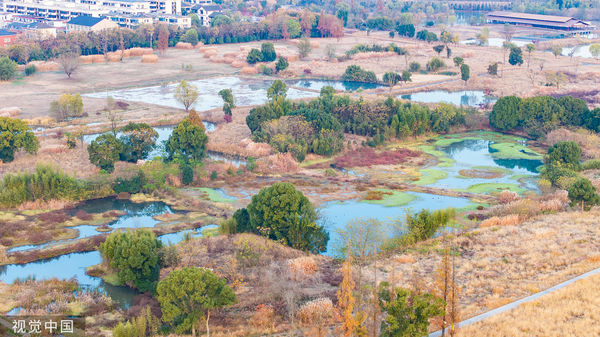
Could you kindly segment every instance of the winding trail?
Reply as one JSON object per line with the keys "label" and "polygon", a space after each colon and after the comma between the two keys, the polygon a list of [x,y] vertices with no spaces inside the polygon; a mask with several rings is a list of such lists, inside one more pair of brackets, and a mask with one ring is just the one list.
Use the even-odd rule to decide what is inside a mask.
{"label": "winding trail", "polygon": [[[600,274],[600,268],[597,268],[590,271],[556,285],[547,289],[502,306],[499,307],[484,313],[465,320],[457,324],[458,328],[462,327],[481,321],[485,319],[510,310],[515,308],[521,304],[524,303],[533,301],[547,294],[554,292],[571,284],[579,280],[584,279],[593,275]],[[429,334],[429,337],[437,337],[441,336],[441,330],[439,330]]]}

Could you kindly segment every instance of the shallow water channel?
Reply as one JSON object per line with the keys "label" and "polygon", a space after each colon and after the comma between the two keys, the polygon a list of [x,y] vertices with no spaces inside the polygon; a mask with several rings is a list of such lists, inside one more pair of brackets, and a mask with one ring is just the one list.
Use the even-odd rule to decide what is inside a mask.
{"label": "shallow water channel", "polygon": [[[104,292],[125,308],[130,306],[137,291],[128,287],[114,286],[106,283],[99,278],[90,276],[85,274],[85,268],[101,263],[101,257],[98,251],[79,253],[72,253],[53,258],[19,265],[15,264],[0,266],[0,281],[8,283],[31,276],[38,280],[54,278],[63,279],[76,278],[82,288]],[[90,200],[71,210],[72,215],[81,210],[91,214],[117,210],[127,212],[116,220],[108,224],[113,230],[119,228],[133,228],[152,227],[160,222],[152,218],[156,215],[173,212],[169,206],[162,202],[156,202],[134,203],[128,200],[121,200],[113,198],[103,198],[105,199]],[[175,244],[183,240],[186,234],[190,232],[193,237],[201,236],[203,230],[216,227],[216,225],[209,225],[194,230],[190,229],[174,233],[167,234],[157,237],[165,244]],[[80,231],[78,239],[100,234],[95,230],[96,226],[83,225],[74,227]],[[19,246],[12,250],[21,250],[43,248],[49,244]]]}
{"label": "shallow water channel", "polygon": [[397,97],[399,98],[424,103],[448,103],[460,106],[478,107],[478,106],[490,104],[494,103],[497,99],[494,97],[486,95],[483,91],[477,90],[472,90],[451,92],[442,90],[436,90],[434,91],[418,92],[410,94],[404,94]]}

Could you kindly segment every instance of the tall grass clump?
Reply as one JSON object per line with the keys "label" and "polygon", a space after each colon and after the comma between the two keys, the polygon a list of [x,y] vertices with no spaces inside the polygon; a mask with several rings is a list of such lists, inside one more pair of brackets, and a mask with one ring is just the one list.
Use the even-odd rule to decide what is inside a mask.
{"label": "tall grass clump", "polygon": [[52,199],[80,200],[90,195],[91,190],[86,183],[50,166],[42,165],[37,165],[34,173],[23,173],[15,175],[9,174],[4,177],[0,183],[0,205],[7,207],[14,207],[28,201],[48,201]]}

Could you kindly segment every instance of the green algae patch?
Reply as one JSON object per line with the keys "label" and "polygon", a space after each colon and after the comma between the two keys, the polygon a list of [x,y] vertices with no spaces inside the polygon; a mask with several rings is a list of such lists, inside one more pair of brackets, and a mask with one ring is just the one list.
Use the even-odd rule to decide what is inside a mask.
{"label": "green algae patch", "polygon": [[526,190],[515,184],[505,183],[480,183],[482,184],[477,184],[469,186],[468,188],[459,190],[460,191],[464,191],[481,194],[496,193],[500,192],[504,190],[508,190],[517,193],[522,193],[526,191]]}
{"label": "green algae patch", "polygon": [[379,189],[369,192],[366,199],[361,200],[361,202],[376,204],[382,205],[388,207],[395,207],[402,206],[408,204],[414,200],[417,196],[403,192],[387,189]]}
{"label": "green algae patch", "polygon": [[497,143],[489,145],[495,151],[491,153],[494,157],[498,158],[507,159],[519,159],[540,160],[544,159],[542,155],[530,149],[526,146],[521,144],[513,143]]}
{"label": "green algae patch", "polygon": [[422,175],[419,178],[419,180],[413,182],[414,184],[419,185],[428,185],[436,183],[439,180],[446,178],[448,175],[448,173],[444,171],[432,168],[426,168],[428,169],[423,169],[419,171]]}
{"label": "green algae patch", "polygon": [[197,188],[197,190],[201,191],[203,195],[205,195],[208,200],[210,201],[222,203],[230,203],[235,201],[236,200],[232,198],[228,198],[224,196],[216,190],[212,188],[208,188],[200,187],[202,188]]}

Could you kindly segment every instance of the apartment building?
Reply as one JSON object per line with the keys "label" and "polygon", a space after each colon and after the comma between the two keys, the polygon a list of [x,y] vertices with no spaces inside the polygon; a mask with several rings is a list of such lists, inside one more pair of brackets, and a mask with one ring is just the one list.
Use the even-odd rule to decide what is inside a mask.
{"label": "apartment building", "polygon": [[109,19],[105,17],[97,18],[89,16],[79,16],[72,19],[66,23],[66,32],[81,31],[92,31],[97,32],[106,29],[117,28],[118,24]]}
{"label": "apartment building", "polygon": [[181,12],[181,4],[180,0],[75,0],[71,1],[61,0],[4,0],[3,4],[2,11],[10,13],[25,15],[52,20],[68,20],[72,18],[80,16],[103,17],[111,13],[125,15],[140,16],[152,13],[177,14]]}

